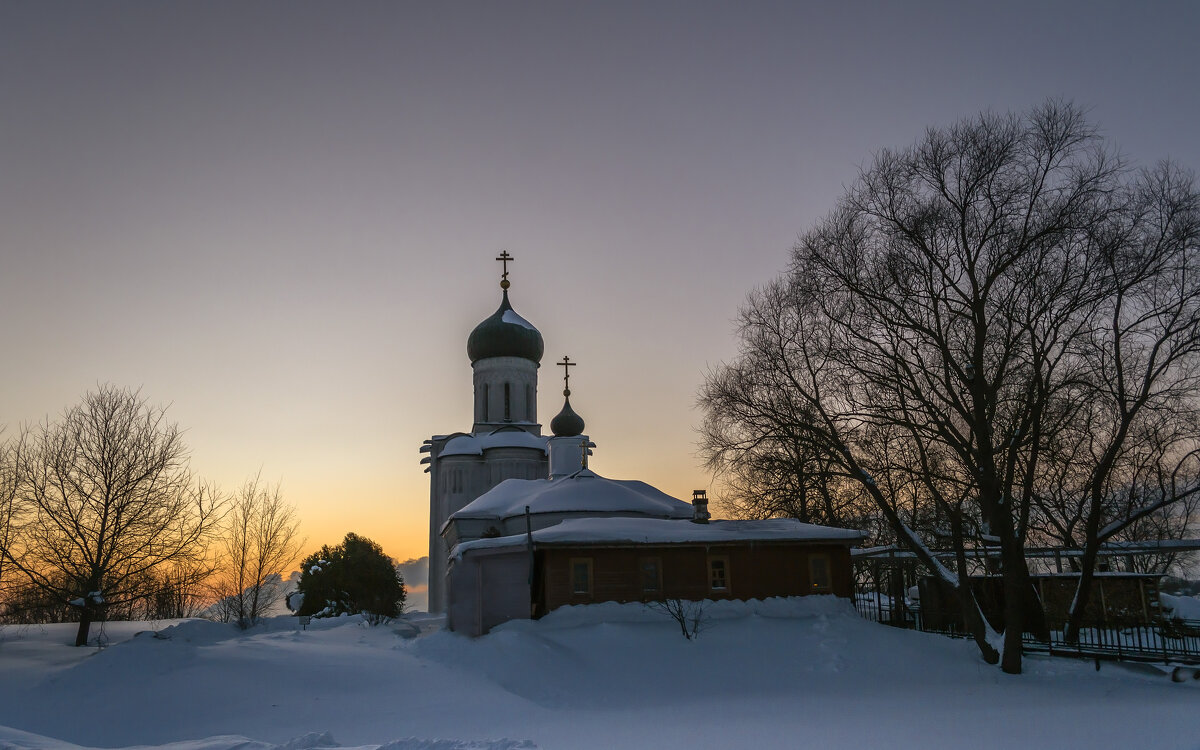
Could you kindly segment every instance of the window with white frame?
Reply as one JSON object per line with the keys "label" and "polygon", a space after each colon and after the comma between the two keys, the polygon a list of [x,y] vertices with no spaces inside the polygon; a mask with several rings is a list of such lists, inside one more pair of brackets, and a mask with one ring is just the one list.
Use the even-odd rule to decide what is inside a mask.
{"label": "window with white frame", "polygon": [[729,562],[727,557],[723,556],[710,557],[708,562],[709,572],[710,590],[715,591],[727,591],[729,587]]}

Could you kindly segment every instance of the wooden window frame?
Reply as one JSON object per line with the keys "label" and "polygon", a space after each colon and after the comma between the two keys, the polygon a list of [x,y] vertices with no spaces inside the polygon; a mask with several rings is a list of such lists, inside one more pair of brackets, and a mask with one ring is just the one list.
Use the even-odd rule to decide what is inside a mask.
{"label": "wooden window frame", "polygon": [[[828,553],[820,552],[810,553],[807,557],[807,562],[809,577],[809,591],[815,593],[828,593],[833,591],[833,582],[832,559]],[[824,561],[825,585],[820,585],[817,580],[818,576],[814,567],[814,563],[819,560]]]}
{"label": "wooden window frame", "polygon": [[[638,579],[639,585],[643,598],[650,598],[651,595],[656,596],[663,596],[663,577],[662,558],[657,556],[644,556],[638,558],[637,564],[638,570]],[[651,563],[655,565],[656,575],[655,589],[647,589],[645,586],[645,566]]]}
{"label": "wooden window frame", "polygon": [[[729,555],[709,555],[707,559],[707,571],[708,589],[710,592],[725,593],[730,593],[732,589],[731,582]],[[724,587],[718,587],[714,585],[714,562],[721,562],[723,565],[724,583]]]}
{"label": "wooden window frame", "polygon": [[[573,598],[578,597],[592,598],[594,594],[594,570],[593,559],[589,557],[574,557],[569,559],[568,571],[570,591]],[[577,565],[586,565],[587,573],[587,591],[578,591],[576,585],[575,571]]]}

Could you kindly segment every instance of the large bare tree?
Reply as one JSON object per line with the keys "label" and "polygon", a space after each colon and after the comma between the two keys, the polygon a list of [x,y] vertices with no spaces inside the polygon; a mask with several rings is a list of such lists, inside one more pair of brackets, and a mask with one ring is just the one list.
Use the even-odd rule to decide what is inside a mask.
{"label": "large bare tree", "polygon": [[119,605],[137,596],[147,577],[204,557],[206,542],[220,516],[220,495],[196,480],[188,468],[188,453],[177,425],[167,421],[163,409],[149,406],[138,392],[107,385],[85,395],[81,403],[66,410],[59,419],[23,431],[17,473],[17,498],[28,514],[5,553],[6,560],[35,586],[61,601],[71,601],[81,610],[76,645],[86,644],[91,623],[107,604]]}
{"label": "large bare tree", "polygon": [[[830,473],[859,484],[903,542],[957,592],[984,658],[996,658],[969,586],[966,552],[971,548],[994,550],[1004,581],[1002,668],[1020,672],[1022,631],[1043,628],[1024,553],[1032,525],[1047,523],[1053,484],[1068,478],[1085,568],[1073,616],[1082,612],[1098,545],[1126,527],[1187,497],[1197,482],[1189,461],[1196,432],[1197,305],[1195,301],[1196,193],[1190,177],[1169,165],[1135,174],[1111,152],[1075,106],[1051,101],[1023,115],[984,114],[945,129],[930,129],[912,148],[880,152],[828,217],[800,238],[789,274],[751,295],[741,314],[740,358],[712,372],[700,396],[706,414],[701,447],[716,469],[735,464],[737,454],[783,435],[798,436],[825,460]],[[1173,477],[1168,490],[1140,503],[1113,503],[1121,489],[1146,485],[1124,468],[1140,458],[1152,475]],[[956,551],[955,571],[941,565],[925,544],[931,529],[938,529]]]}

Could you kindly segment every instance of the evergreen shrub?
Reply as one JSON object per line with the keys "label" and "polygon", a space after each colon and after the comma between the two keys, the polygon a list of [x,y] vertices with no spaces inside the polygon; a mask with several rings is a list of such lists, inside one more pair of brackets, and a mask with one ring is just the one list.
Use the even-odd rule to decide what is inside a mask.
{"label": "evergreen shrub", "polygon": [[297,614],[301,616],[326,617],[364,613],[370,621],[399,616],[402,610],[406,595],[403,579],[392,561],[375,542],[349,532],[342,543],[333,547],[325,546],[302,561],[298,590],[304,597]]}

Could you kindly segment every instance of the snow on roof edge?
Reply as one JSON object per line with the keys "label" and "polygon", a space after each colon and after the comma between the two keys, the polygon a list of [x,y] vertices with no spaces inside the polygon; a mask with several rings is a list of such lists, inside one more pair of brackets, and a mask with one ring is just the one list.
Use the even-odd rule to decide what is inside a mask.
{"label": "snow on roof edge", "polygon": [[[657,545],[724,544],[744,542],[769,543],[817,543],[852,544],[863,539],[862,531],[805,524],[793,519],[771,519],[756,521],[730,520],[699,524],[683,519],[613,517],[601,518],[592,517],[566,520],[556,525],[532,532],[534,546],[546,547],[580,545]],[[528,543],[528,533],[473,540],[458,543],[449,553],[455,559],[472,550],[524,545]]]}

